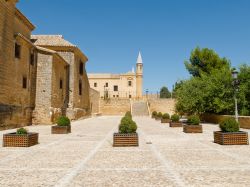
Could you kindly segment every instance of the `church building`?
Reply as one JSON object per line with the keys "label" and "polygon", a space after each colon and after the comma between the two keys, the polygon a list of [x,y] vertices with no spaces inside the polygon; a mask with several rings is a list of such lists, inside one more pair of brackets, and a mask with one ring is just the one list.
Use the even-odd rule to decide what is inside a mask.
{"label": "church building", "polygon": [[139,52],[136,65],[136,72],[133,70],[126,73],[119,74],[101,73],[89,73],[88,75],[90,87],[95,90],[99,92],[101,98],[142,98],[143,92],[143,63],[141,55],[141,53]]}

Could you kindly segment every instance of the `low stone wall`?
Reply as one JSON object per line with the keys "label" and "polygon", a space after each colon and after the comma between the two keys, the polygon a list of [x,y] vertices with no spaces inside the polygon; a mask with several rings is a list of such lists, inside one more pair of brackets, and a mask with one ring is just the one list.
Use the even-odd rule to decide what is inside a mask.
{"label": "low stone wall", "polygon": [[[225,115],[207,114],[203,114],[201,117],[202,120],[206,122],[219,124],[220,122],[229,117],[233,117],[235,116]],[[242,128],[250,129],[250,116],[239,116],[239,121],[241,129]]]}
{"label": "low stone wall", "polygon": [[154,111],[165,113],[169,113],[171,115],[175,113],[175,99],[169,99],[153,98],[149,98],[148,101],[149,102],[150,114]]}
{"label": "low stone wall", "polygon": [[123,115],[128,111],[130,111],[130,100],[128,99],[115,98],[114,100],[113,98],[108,100],[100,99],[100,113],[102,113],[104,115]]}
{"label": "low stone wall", "polygon": [[100,93],[97,91],[91,88],[90,89],[90,99],[91,113],[93,114],[97,113],[95,114],[99,113],[99,108],[100,102],[99,104]]}

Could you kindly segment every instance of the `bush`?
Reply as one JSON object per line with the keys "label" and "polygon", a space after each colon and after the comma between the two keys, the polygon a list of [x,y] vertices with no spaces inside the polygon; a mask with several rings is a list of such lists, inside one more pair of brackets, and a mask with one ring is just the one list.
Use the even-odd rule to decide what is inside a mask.
{"label": "bush", "polygon": [[60,116],[57,120],[57,125],[60,126],[70,126],[71,123],[69,118],[65,116]]}
{"label": "bush", "polygon": [[125,115],[125,117],[129,117],[132,118],[132,115],[130,111],[127,111]]}
{"label": "bush", "polygon": [[226,132],[238,132],[239,130],[239,123],[233,118],[228,118],[226,119],[220,123],[220,127],[221,131]]}
{"label": "bush", "polygon": [[181,117],[177,114],[173,114],[171,117],[171,121],[174,122],[179,122],[180,118]]}
{"label": "bush", "polygon": [[126,117],[126,116],[122,118],[119,126],[119,133],[135,133],[137,129],[137,126],[135,122],[129,117]]}
{"label": "bush", "polygon": [[192,125],[199,125],[200,121],[199,117],[195,115],[191,116],[189,116],[187,122],[187,124]]}
{"label": "bush", "polygon": [[170,115],[168,113],[164,113],[162,116],[162,119],[170,119]]}
{"label": "bush", "polygon": [[152,117],[156,117],[157,116],[157,112],[155,111],[152,112]]}
{"label": "bush", "polygon": [[28,134],[28,133],[27,129],[23,128],[19,128],[18,130],[17,128],[16,134],[23,135],[24,134]]}
{"label": "bush", "polygon": [[162,118],[162,113],[160,112],[158,112],[157,115],[158,118]]}

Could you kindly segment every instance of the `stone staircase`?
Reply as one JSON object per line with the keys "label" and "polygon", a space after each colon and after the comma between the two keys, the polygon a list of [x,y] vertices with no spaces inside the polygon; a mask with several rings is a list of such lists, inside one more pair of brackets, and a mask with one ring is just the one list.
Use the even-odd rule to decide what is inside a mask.
{"label": "stone staircase", "polygon": [[149,116],[149,113],[147,103],[146,101],[136,101],[132,103],[132,115],[135,116]]}

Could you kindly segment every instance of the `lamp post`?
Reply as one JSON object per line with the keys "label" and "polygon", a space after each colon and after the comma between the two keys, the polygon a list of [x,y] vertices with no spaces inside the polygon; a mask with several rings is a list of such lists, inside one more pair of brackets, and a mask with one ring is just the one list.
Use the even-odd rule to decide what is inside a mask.
{"label": "lamp post", "polygon": [[146,90],[146,99],[148,99],[148,92],[149,92],[147,88]]}
{"label": "lamp post", "polygon": [[234,69],[233,68],[232,74],[233,82],[232,82],[234,89],[234,93],[235,109],[235,119],[238,123],[238,114],[237,99],[237,94],[239,82],[238,77],[238,72]]}

